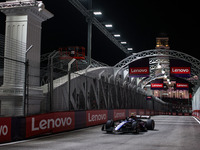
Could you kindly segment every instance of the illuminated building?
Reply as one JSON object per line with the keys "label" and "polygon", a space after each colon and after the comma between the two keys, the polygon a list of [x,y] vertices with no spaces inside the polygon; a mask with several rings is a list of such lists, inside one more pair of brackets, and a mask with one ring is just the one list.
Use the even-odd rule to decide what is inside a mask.
{"label": "illuminated building", "polygon": [[168,41],[169,43],[169,38],[167,37],[157,37],[156,40],[156,49],[165,49],[169,50],[170,49],[169,45]]}
{"label": "illuminated building", "polygon": [[[176,84],[176,79],[172,79],[170,76],[170,61],[169,57],[155,57],[149,59],[150,71],[151,76],[157,77],[161,77],[159,79],[163,78],[164,87],[163,89],[157,90],[153,90],[152,93],[153,95],[162,99],[189,99],[189,93],[188,89],[177,89],[175,88]],[[156,49],[164,49],[168,50],[170,49],[169,42],[169,37],[157,37],[156,40]]]}

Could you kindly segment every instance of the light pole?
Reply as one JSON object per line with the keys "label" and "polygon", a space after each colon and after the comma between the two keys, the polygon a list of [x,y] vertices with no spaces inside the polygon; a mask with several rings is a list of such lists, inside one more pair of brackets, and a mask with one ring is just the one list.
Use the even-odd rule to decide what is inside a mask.
{"label": "light pole", "polygon": [[[87,21],[90,19],[88,18],[92,18],[92,24],[94,24],[97,28],[98,29],[109,39],[120,49],[128,55],[130,54],[130,50],[128,51],[126,47],[119,42],[107,29],[107,27],[106,27],[99,22],[96,18],[92,16],[92,10],[91,12],[92,4],[92,0],[88,0],[88,4],[90,4],[90,6],[91,7],[87,8],[91,10],[87,10],[79,1],[80,0],[68,0],[72,5],[80,11],[83,15],[87,17]],[[90,50],[91,46],[90,45],[88,51],[89,55],[91,55],[91,51]],[[103,13],[96,13],[94,15],[100,15]],[[92,29],[88,31],[90,31],[91,34]],[[89,24],[90,24],[89,22],[88,26],[89,28]],[[89,40],[89,37],[88,38]]]}
{"label": "light pole", "polygon": [[92,22],[93,18],[92,5],[92,0],[88,0],[88,5],[89,13],[89,17],[87,18],[88,26],[88,33],[87,48],[87,53],[88,67],[91,63],[91,57],[92,43]]}

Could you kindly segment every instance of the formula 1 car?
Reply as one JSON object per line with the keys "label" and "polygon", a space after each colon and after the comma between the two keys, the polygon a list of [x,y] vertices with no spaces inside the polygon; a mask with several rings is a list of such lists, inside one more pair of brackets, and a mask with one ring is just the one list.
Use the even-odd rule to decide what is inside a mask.
{"label": "formula 1 car", "polygon": [[[112,120],[108,120],[102,127],[102,131],[106,131],[108,133],[119,132],[123,132],[123,133],[127,132],[132,133],[137,133],[137,134],[141,131],[146,132],[148,130],[154,130],[155,126],[155,121],[149,118],[152,118],[149,116],[143,116],[137,115],[134,117],[128,117],[124,120],[118,121],[119,122],[115,122]],[[147,120],[142,120],[142,119],[146,119]]]}

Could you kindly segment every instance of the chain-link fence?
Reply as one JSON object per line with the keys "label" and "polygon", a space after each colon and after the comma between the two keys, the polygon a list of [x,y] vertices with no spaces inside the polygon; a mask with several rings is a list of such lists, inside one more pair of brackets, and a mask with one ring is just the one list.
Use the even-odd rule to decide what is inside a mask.
{"label": "chain-link fence", "polygon": [[0,35],[0,109],[0,116],[16,116],[28,115],[51,112],[64,111],[94,110],[103,109],[147,109],[159,111],[167,111],[168,105],[165,103],[154,97],[149,101],[146,100],[146,93],[135,85],[135,84],[122,81],[117,81],[114,76],[114,72],[113,68],[96,61],[94,59],[89,67],[86,60],[76,60],[70,65],[69,65],[73,58],[60,59],[60,55],[58,51],[54,51],[48,54],[42,55],[40,64],[35,63],[33,59],[29,59],[26,43],[23,43],[14,39],[6,38],[2,35]]}
{"label": "chain-link fence", "polygon": [[0,85],[4,84],[3,83],[3,69],[4,63],[3,58],[4,54],[5,40],[4,36],[0,34]]}
{"label": "chain-link fence", "polygon": [[24,110],[25,105],[24,104],[25,92],[24,90],[26,86],[25,83],[26,77],[25,79],[26,69],[25,55],[24,53],[26,50],[26,44],[22,42],[0,35],[0,100],[1,108],[0,115],[6,116],[9,115],[24,115]]}
{"label": "chain-link fence", "polygon": [[160,100],[152,96],[152,100],[148,101],[146,99],[147,96],[145,92],[137,87],[137,86],[130,83],[125,84],[122,82],[116,82],[113,76],[113,68],[94,62],[90,67],[87,67],[87,63],[83,60],[76,60],[72,65],[72,69],[68,72],[68,64],[73,59],[59,60],[59,53],[54,52],[54,53],[49,55],[46,72],[47,76],[42,78],[47,79],[48,83],[42,85],[43,90],[47,97],[46,101],[43,105],[43,112],[67,111],[76,110],[74,111],[83,110],[111,109],[148,109],[160,111],[168,111],[168,105]]}
{"label": "chain-link fence", "polygon": [[[71,75],[77,77],[70,80],[70,88],[68,82],[65,83],[58,87],[54,89],[53,94],[53,98],[51,111],[55,111],[78,110],[85,110],[108,109],[147,109],[161,111],[168,111],[168,105],[160,100],[153,97],[149,101],[146,99],[147,95],[139,90],[135,87],[131,87],[128,85],[124,85],[118,84],[118,85],[111,83],[105,82],[103,78],[93,78],[80,74],[75,73]],[[69,90],[70,92],[70,98],[69,95]]]}

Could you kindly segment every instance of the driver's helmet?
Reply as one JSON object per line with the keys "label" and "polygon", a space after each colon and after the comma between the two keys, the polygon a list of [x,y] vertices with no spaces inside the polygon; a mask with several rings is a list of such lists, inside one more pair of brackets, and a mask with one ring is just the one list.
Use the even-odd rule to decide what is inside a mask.
{"label": "driver's helmet", "polygon": [[131,113],[130,119],[131,118],[136,118],[136,114],[135,113]]}

